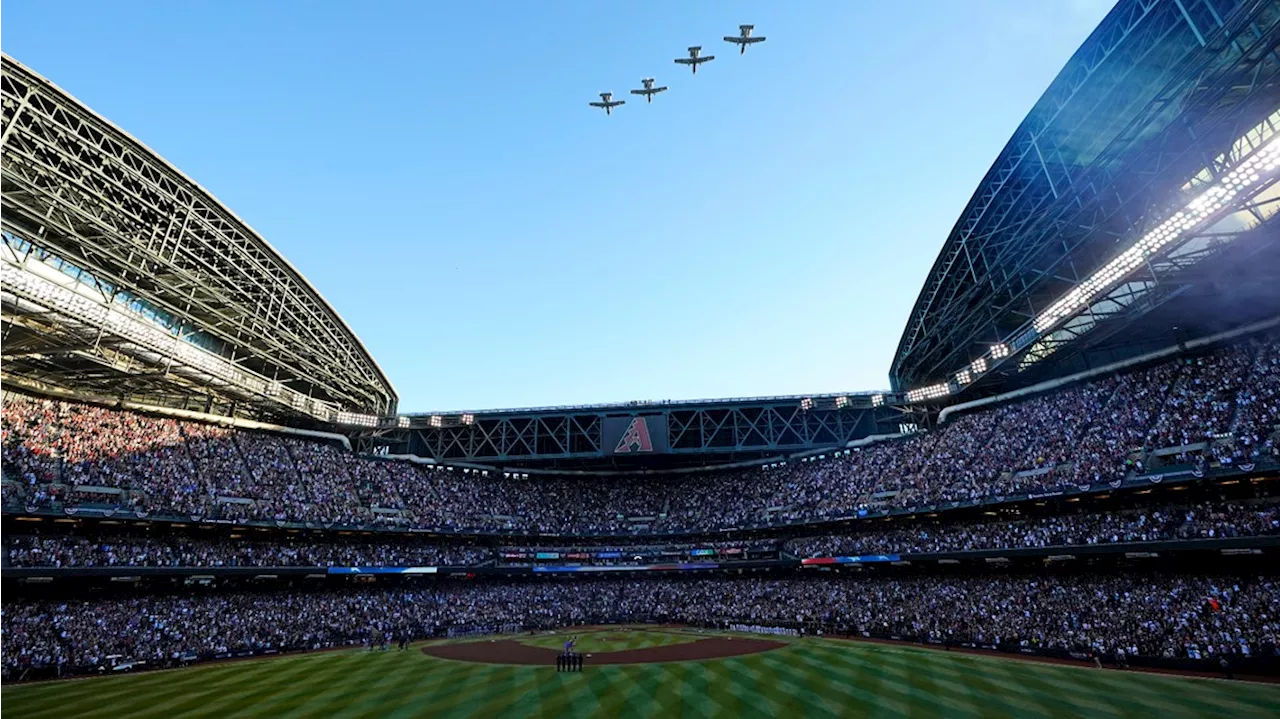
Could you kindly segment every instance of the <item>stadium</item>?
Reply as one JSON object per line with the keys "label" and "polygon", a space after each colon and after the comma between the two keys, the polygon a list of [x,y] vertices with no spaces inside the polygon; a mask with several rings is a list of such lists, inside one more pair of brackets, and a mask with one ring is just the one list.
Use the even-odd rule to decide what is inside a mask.
{"label": "stadium", "polygon": [[1276,716],[1280,700],[1280,224],[1280,0],[1120,0],[1067,63],[1001,151],[944,239],[888,367],[891,391],[405,414],[391,380],[349,325],[282,254],[190,177],[18,59],[2,58],[3,368],[3,697],[13,716],[386,716],[609,715]]}

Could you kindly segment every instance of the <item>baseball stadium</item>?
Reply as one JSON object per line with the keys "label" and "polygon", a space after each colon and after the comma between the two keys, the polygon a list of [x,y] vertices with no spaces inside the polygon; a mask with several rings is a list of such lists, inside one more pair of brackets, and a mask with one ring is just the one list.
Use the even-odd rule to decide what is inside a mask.
{"label": "baseball stadium", "polygon": [[18,58],[2,57],[3,545],[2,698],[13,717],[454,716],[1280,716],[1280,138],[1280,0],[1119,0],[1024,116],[940,245],[891,360],[888,391],[410,413],[370,350],[296,267],[192,178]]}

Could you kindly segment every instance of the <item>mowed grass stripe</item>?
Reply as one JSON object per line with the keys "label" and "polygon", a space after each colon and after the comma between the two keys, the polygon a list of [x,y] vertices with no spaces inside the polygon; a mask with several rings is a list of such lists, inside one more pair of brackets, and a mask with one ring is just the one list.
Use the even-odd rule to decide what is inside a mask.
{"label": "mowed grass stripe", "polygon": [[952,709],[947,702],[922,690],[915,682],[922,673],[923,662],[910,664],[895,661],[896,657],[890,656],[882,656],[876,661],[865,664],[865,676],[869,684],[869,691],[881,703],[890,698],[895,698],[899,705],[912,707],[918,710],[922,709],[929,714],[938,716],[949,715]]}
{"label": "mowed grass stripe", "polygon": [[1055,680],[1051,672],[1043,671],[1022,671],[1023,667],[1013,665],[998,667],[982,667],[985,672],[998,675],[1000,679],[996,684],[1004,692],[1040,698],[1038,704],[1043,712],[1050,715],[1099,716],[1115,716],[1125,709],[1113,701],[1098,701],[1086,682],[1064,683]]}
{"label": "mowed grass stripe", "polygon": [[[874,677],[890,674],[895,686],[901,686],[903,690],[903,702],[913,706],[928,705],[930,713],[940,711],[937,707],[942,707],[947,715],[989,716],[990,706],[986,696],[976,707],[968,692],[958,692],[944,684],[940,685],[933,678],[940,675],[955,682],[964,683],[972,677],[958,670],[948,662],[927,654],[919,655],[907,655],[871,650],[863,653],[859,666],[864,673]],[[1019,711],[1011,711],[1010,715],[1024,715],[1041,711],[1043,706],[1035,702],[1018,701]],[[846,662],[852,657],[859,655],[836,651],[835,656],[844,658]]]}
{"label": "mowed grass stripe", "polygon": [[1070,707],[1074,712],[1094,716],[1150,716],[1158,709],[1160,716],[1176,715],[1185,710],[1177,706],[1162,702],[1155,707],[1149,702],[1135,701],[1132,683],[1126,691],[1122,686],[1110,691],[1103,688],[1103,683],[1096,680],[1103,678],[1085,673],[1068,676],[1059,671],[1042,671],[1034,674],[1023,672],[1021,681],[1032,688],[1047,692],[1056,692],[1060,701]]}
{"label": "mowed grass stripe", "polygon": [[948,707],[948,714],[963,714],[969,716],[980,716],[984,713],[981,701],[976,698],[972,687],[961,672],[955,670],[952,663],[932,657],[927,662],[917,662],[908,656],[890,655],[887,661],[880,662],[884,669],[896,671],[912,690]]}
{"label": "mowed grass stripe", "polygon": [[[853,716],[883,715],[906,716],[911,712],[908,705],[895,699],[874,693],[871,689],[871,667],[854,654],[839,653],[821,648],[805,647],[788,659],[797,669],[804,669],[824,677],[819,690],[831,695],[839,695],[832,698],[842,715]],[[779,686],[779,691],[785,692],[790,690]],[[778,657],[777,662],[789,661]]]}
{"label": "mowed grass stripe", "polygon": [[[82,709],[88,713],[133,696],[146,696],[151,699],[186,681],[189,676],[198,675],[201,688],[217,684],[241,682],[254,675],[259,667],[264,671],[277,674],[288,666],[298,663],[315,662],[329,664],[335,655],[327,653],[274,658],[243,662],[203,665],[190,668],[125,675],[51,682],[5,688],[5,693],[15,692],[24,700],[30,692],[30,702],[37,707],[29,716],[61,716],[66,703],[82,703]],[[41,700],[45,697],[52,698],[47,704]]]}
{"label": "mowed grass stripe", "polygon": [[688,716],[709,717],[718,716],[719,705],[711,695],[710,691],[712,684],[708,669],[708,663],[685,662],[681,664],[682,670],[686,672],[684,682],[687,689],[685,693],[685,706]]}
{"label": "mowed grass stripe", "polygon": [[[531,710],[537,710],[537,703],[527,702],[526,698],[536,690],[537,686],[550,678],[551,670],[542,668],[531,671],[511,668],[506,668],[502,672],[488,676],[485,683],[479,688],[471,690],[471,700],[460,703],[453,714],[457,716],[492,717],[509,716],[514,708],[521,707]],[[428,711],[431,716],[435,712]],[[448,685],[443,686],[448,691]]]}
{"label": "mowed grass stripe", "polygon": [[665,664],[650,664],[627,667],[625,677],[630,677],[631,684],[624,683],[616,693],[623,699],[625,709],[618,715],[624,717],[662,717],[664,708],[657,696],[661,687],[676,681],[673,670],[675,665]]}
{"label": "mowed grass stripe", "polygon": [[[443,676],[424,676],[427,672],[427,664],[414,656],[403,653],[396,653],[378,657],[375,663],[362,673],[364,679],[360,684],[360,692],[351,691],[345,692],[335,701],[329,702],[323,709],[327,715],[335,717],[351,717],[380,715],[389,701],[406,690],[434,692],[444,680]],[[261,715],[279,716],[278,712],[270,711],[270,707],[265,707]],[[412,671],[415,666],[422,671],[418,672]]]}
{"label": "mowed grass stripe", "polygon": [[[924,657],[930,655],[944,657],[962,667],[973,667],[974,677],[987,677],[998,689],[993,696],[1001,696],[1020,691],[1023,677],[1051,677],[1076,691],[1086,686],[1093,686],[1092,691],[1106,695],[1107,701],[1116,705],[1131,704],[1135,687],[1145,687],[1169,697],[1179,697],[1173,704],[1197,703],[1210,700],[1214,706],[1229,707],[1234,711],[1243,707],[1263,709],[1273,715],[1280,711],[1280,686],[1255,682],[1229,682],[1215,679],[1179,676],[1142,672],[1120,672],[1112,669],[1098,670],[1090,667],[1033,662],[1007,657],[960,653],[947,653],[929,649],[830,639],[816,641],[841,647],[861,647],[863,651],[878,654],[900,654]],[[1004,667],[998,675],[989,668]],[[1056,703],[1060,697],[1055,693],[1050,704]]]}
{"label": "mowed grass stripe", "polygon": [[[193,713],[211,714],[215,712],[225,713],[284,682],[289,674],[273,672],[269,666],[240,674],[228,673],[215,681],[207,681],[195,674],[174,677],[167,687],[160,691],[149,693],[146,706],[135,706],[131,715],[140,719],[162,718]],[[314,675],[304,672],[296,675],[313,682]],[[101,713],[105,716],[112,716],[107,711],[86,715],[92,718]],[[111,704],[120,702],[116,698]]]}
{"label": "mowed grass stripe", "polygon": [[829,691],[835,674],[831,674],[828,666],[810,666],[806,668],[800,661],[805,650],[797,644],[761,656],[767,659],[766,664],[773,681],[762,685],[763,693],[771,697],[774,704],[780,705],[782,715],[801,716],[810,716],[839,713],[844,704]]}
{"label": "mowed grass stripe", "polygon": [[683,693],[686,687],[685,681],[688,663],[674,663],[662,665],[666,671],[666,679],[658,685],[657,690],[653,695],[657,716],[688,716],[684,708],[684,700]]}
{"label": "mowed grass stripe", "polygon": [[[627,689],[633,687],[645,670],[644,665],[628,666],[605,666],[598,670],[584,671],[585,679],[585,686],[581,693],[589,696],[593,715],[617,717],[627,715],[627,701],[633,696]],[[578,698],[584,708],[588,705],[587,698]]]}
{"label": "mowed grass stripe", "polygon": [[[471,695],[463,702],[466,706],[453,712],[453,716],[462,716],[473,701],[485,698],[501,699],[508,704],[520,697],[487,695],[484,686],[485,666],[472,663],[451,662],[432,659],[419,654],[422,660],[408,663],[403,671],[407,672],[402,678],[404,684],[382,707],[382,716],[397,717],[447,716],[440,707],[440,697],[457,693]],[[533,672],[528,672],[531,679],[537,677]],[[514,677],[525,672],[513,672]]]}
{"label": "mowed grass stripe", "polygon": [[511,717],[564,716],[656,717],[681,716],[903,716],[913,714],[957,716],[1280,716],[1280,686],[1234,683],[1033,663],[983,656],[832,640],[801,639],[782,649],[755,655],[702,662],[588,667],[583,673],[555,673],[554,668],[452,662],[422,655],[419,651],[366,652],[355,650],[202,666],[190,669],[3,688],[3,698],[12,718],[56,719],[66,716],[155,718],[171,716]]}
{"label": "mowed grass stripe", "polygon": [[363,691],[366,683],[376,669],[374,658],[366,654],[352,653],[330,667],[316,667],[309,675],[305,674],[280,677],[256,684],[246,684],[241,691],[214,698],[194,712],[199,716],[237,717],[265,715],[264,705],[290,692],[305,689],[307,697],[303,704],[339,699],[345,694],[355,691]]}
{"label": "mowed grass stripe", "polygon": [[[924,666],[923,677],[925,684],[924,689],[936,695],[945,696],[963,707],[968,714],[976,716],[984,714],[986,710],[984,703],[985,697],[980,696],[967,676],[958,670],[952,662],[933,660]],[[902,659],[909,663],[907,658]]]}
{"label": "mowed grass stripe", "polygon": [[142,719],[153,717],[160,719],[185,713],[229,714],[243,707],[255,704],[265,695],[278,691],[278,687],[294,686],[296,681],[311,685],[317,682],[342,677],[351,671],[360,671],[365,665],[352,651],[324,658],[328,661],[282,663],[278,670],[271,662],[264,661],[247,664],[243,667],[226,666],[220,676],[209,680],[196,671],[185,672],[172,677],[171,688],[160,695],[161,699],[145,707],[134,710],[134,716]]}
{"label": "mowed grass stripe", "polygon": [[[1249,685],[1187,680],[1169,677],[1153,676],[1153,681],[1133,681],[1133,674],[1109,670],[1096,670],[1091,674],[1089,684],[1092,690],[1101,695],[1120,697],[1132,710],[1132,714],[1148,716],[1155,710],[1166,716],[1192,715],[1197,716],[1221,715],[1226,716],[1273,716],[1280,708],[1273,702],[1269,710],[1261,697],[1254,696],[1251,689],[1260,688]],[[1280,686],[1272,688],[1272,693],[1280,695]],[[1062,677],[1067,681],[1075,677]]]}
{"label": "mowed grass stripe", "polygon": [[[52,685],[64,690],[52,704],[56,717],[59,707],[74,707],[76,716],[88,718],[118,716],[120,705],[133,705],[141,697],[146,697],[145,705],[135,707],[129,714],[136,716],[148,715],[155,706],[167,704],[166,699],[201,705],[209,702],[209,696],[225,690],[230,697],[258,685],[260,681],[269,681],[283,670],[288,670],[285,662],[259,661],[239,664],[233,663],[211,667],[160,673],[110,677],[99,680],[76,681]],[[105,691],[101,691],[104,684],[112,687]]]}
{"label": "mowed grass stripe", "polygon": [[[1023,672],[1025,665],[1011,663],[988,665],[961,660],[958,666],[968,673],[972,682],[983,689],[983,694],[993,700],[1010,706],[1010,713],[1015,716],[1031,712],[1047,716],[1072,715],[1097,715],[1097,711],[1087,711],[1082,707],[1063,707],[1063,703],[1085,689],[1082,684],[1065,688],[1035,680],[1042,675],[1045,667],[1037,665],[1032,672]],[[1109,715],[1110,709],[1103,705],[1103,715]]]}
{"label": "mowed grass stripe", "polygon": [[1038,715],[1048,713],[1042,700],[1030,695],[1026,691],[1004,667],[992,667],[978,666],[952,661],[950,668],[952,672],[964,677],[963,681],[972,686],[976,696],[981,697],[984,716],[1020,717]]}
{"label": "mowed grass stripe", "polygon": [[[339,685],[363,689],[365,678],[377,670],[372,656],[362,652],[354,652],[345,662],[334,662],[333,668],[323,669],[308,665],[297,667],[288,673],[264,683],[259,687],[251,687],[245,692],[244,701],[220,703],[215,707],[230,716],[259,715],[286,716],[299,710],[313,700],[318,691],[324,688]],[[213,714],[206,710],[204,714]]]}
{"label": "mowed grass stripe", "polygon": [[517,669],[504,665],[484,665],[472,664],[449,685],[441,687],[442,691],[437,693],[437,701],[430,705],[428,712],[432,717],[459,717],[472,716],[471,710],[482,697],[488,696],[488,687],[493,685],[495,678],[503,676],[509,672],[528,671],[537,673],[538,669]]}
{"label": "mowed grass stripe", "polygon": [[738,659],[731,659],[723,662],[721,668],[724,683],[722,705],[726,706],[731,716],[751,717],[778,716],[782,715],[782,707],[777,701],[777,693],[768,690],[776,675],[771,671],[773,658],[768,655]]}

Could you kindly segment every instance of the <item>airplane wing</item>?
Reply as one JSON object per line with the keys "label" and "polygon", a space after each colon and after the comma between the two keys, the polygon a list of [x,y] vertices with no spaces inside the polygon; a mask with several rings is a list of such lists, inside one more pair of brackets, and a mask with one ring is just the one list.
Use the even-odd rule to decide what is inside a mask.
{"label": "airplane wing", "polygon": [[762,36],[754,37],[744,39],[743,42],[748,43],[757,43],[762,42],[766,40],[766,38]]}
{"label": "airplane wing", "polygon": [[695,64],[695,60],[691,58],[678,58],[673,61],[678,64],[682,64],[686,65]]}
{"label": "airplane wing", "polygon": [[613,101],[608,105],[611,107],[615,107],[620,106],[625,104],[627,102],[624,100],[616,100],[618,101]]}
{"label": "airplane wing", "polygon": [[741,37],[731,36],[724,36],[724,41],[737,44],[741,44],[747,40]]}
{"label": "airplane wing", "polygon": [[698,58],[697,62],[704,62],[711,61],[715,59],[715,55],[708,55],[710,56],[705,56]]}
{"label": "airplane wing", "polygon": [[609,106],[605,103],[601,102],[589,102],[589,106],[600,108],[605,108]]}
{"label": "airplane wing", "polygon": [[645,89],[634,89],[629,91],[631,94],[642,95],[647,94],[653,92],[653,90]]}

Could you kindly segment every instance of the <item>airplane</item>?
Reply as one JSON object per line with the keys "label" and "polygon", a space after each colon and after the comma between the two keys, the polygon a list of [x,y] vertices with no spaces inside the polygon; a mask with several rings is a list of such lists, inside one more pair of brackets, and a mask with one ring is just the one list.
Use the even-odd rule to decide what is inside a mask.
{"label": "airplane", "polygon": [[611,115],[611,109],[625,104],[625,100],[612,101],[612,92],[600,92],[601,102],[589,102],[590,106],[604,109],[607,115]]}
{"label": "airplane", "polygon": [[762,42],[766,40],[764,36],[752,37],[753,25],[740,25],[740,35],[736,37],[732,36],[725,36],[723,39],[728,42],[740,45],[740,54],[745,54],[745,50],[748,44],[752,44]]}
{"label": "airplane", "polygon": [[643,89],[636,89],[630,90],[631,94],[642,95],[646,96],[647,102],[651,102],[654,95],[665,91],[668,89],[666,86],[654,87],[655,79],[653,78],[642,79]]}
{"label": "airplane", "polygon": [[678,64],[690,65],[694,74],[696,75],[697,65],[716,59],[712,56],[700,57],[701,47],[699,46],[688,47],[689,58],[677,58],[673,61]]}

